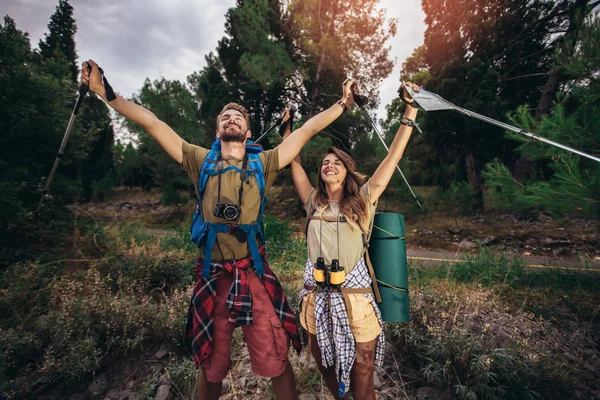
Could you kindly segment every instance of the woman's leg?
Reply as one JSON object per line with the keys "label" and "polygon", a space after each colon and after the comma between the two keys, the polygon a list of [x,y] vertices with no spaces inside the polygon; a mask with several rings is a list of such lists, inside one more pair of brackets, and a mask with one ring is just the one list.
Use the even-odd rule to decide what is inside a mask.
{"label": "woman's leg", "polygon": [[356,343],[356,359],[353,365],[351,373],[351,381],[350,390],[354,400],[375,400],[374,376],[375,351],[377,339],[369,342]]}
{"label": "woman's leg", "polygon": [[[310,339],[311,348],[311,352],[317,364],[319,370],[324,380],[326,385],[332,394],[336,399],[341,399],[337,396],[338,392],[338,385],[337,377],[335,371],[335,367],[331,366],[327,368],[323,367],[322,363],[321,352],[315,335],[309,333]],[[349,395],[347,394],[342,398],[345,400],[349,400]]]}

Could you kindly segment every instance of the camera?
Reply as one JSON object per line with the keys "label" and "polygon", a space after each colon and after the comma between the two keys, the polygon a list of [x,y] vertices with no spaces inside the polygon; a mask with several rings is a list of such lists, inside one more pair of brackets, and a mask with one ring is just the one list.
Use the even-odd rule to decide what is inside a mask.
{"label": "camera", "polygon": [[235,221],[239,219],[240,215],[240,210],[239,206],[233,204],[217,203],[215,207],[213,214],[216,217],[225,219],[231,221]]}

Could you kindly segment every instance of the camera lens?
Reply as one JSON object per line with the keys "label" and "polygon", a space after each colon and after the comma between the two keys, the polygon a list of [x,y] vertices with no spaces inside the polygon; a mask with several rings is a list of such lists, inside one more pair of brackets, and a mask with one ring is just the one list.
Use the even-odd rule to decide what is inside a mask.
{"label": "camera lens", "polygon": [[228,220],[237,220],[239,216],[239,211],[238,213],[237,207],[230,205],[224,207],[223,214],[224,218]]}

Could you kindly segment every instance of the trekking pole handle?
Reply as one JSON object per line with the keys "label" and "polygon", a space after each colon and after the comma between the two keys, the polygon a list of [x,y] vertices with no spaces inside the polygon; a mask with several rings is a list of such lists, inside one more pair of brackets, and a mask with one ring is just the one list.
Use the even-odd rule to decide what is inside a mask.
{"label": "trekking pole handle", "polygon": [[[356,82],[352,84],[351,89],[354,100],[355,103],[359,106],[365,106],[368,102],[369,101],[367,96],[359,94],[358,91],[358,86]],[[350,78],[347,78],[343,81],[342,86],[344,86]]]}
{"label": "trekking pole handle", "polygon": [[[293,130],[293,126],[294,116],[297,111],[297,107],[293,104],[289,106],[290,117],[289,121],[290,127],[290,131]],[[279,134],[282,136],[284,135],[285,127],[287,125],[280,122],[279,130]],[[278,120],[282,121],[282,117]]]}
{"label": "trekking pole handle", "polygon": [[[89,86],[85,83],[81,82],[79,89],[79,95],[76,102],[73,112],[74,115],[77,115],[82,102],[82,99],[85,97],[89,90]],[[90,66],[92,65],[87,64],[88,68],[88,72],[91,72],[92,67]]]}

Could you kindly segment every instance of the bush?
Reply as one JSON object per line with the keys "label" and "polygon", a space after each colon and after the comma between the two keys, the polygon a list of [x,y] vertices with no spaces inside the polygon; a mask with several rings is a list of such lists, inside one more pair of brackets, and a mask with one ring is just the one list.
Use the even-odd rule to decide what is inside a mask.
{"label": "bush", "polygon": [[473,187],[466,182],[461,181],[459,182],[454,182],[447,188],[439,187],[429,199],[427,204],[437,210],[453,211],[461,215],[472,215],[473,213],[472,205],[473,193]]}

